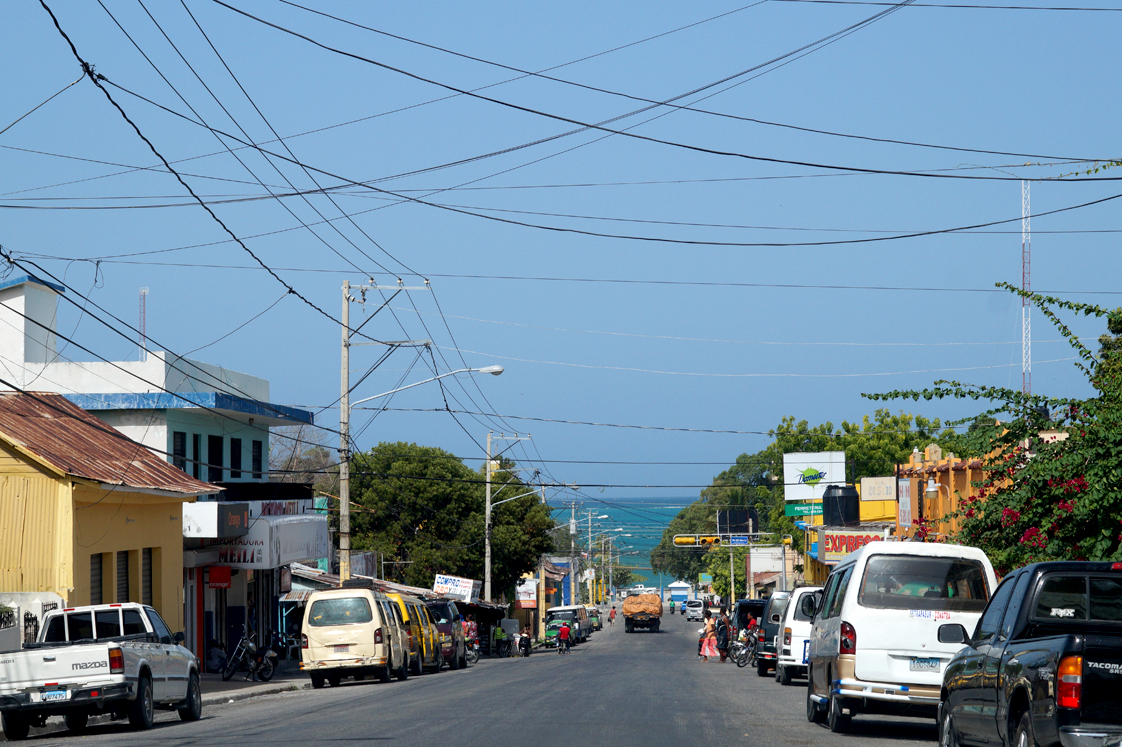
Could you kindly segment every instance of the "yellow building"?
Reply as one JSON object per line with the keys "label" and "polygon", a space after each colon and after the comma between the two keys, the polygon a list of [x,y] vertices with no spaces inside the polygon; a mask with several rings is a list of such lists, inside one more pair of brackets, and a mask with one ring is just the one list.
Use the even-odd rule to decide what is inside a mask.
{"label": "yellow building", "polygon": [[919,527],[924,527],[930,540],[958,532],[959,521],[949,516],[958,510],[962,499],[976,497],[980,490],[972,484],[984,480],[983,460],[978,458],[962,459],[949,452],[944,458],[940,446],[933,444],[928,446],[922,454],[917,451],[911,455],[908,464],[900,466],[898,477],[902,485],[897,530],[899,538],[914,537]]}
{"label": "yellow building", "polygon": [[151,604],[175,632],[183,628],[183,563],[182,504],[220,489],[192,478],[56,393],[4,393],[0,395],[0,592],[56,592],[71,606],[126,601]]}

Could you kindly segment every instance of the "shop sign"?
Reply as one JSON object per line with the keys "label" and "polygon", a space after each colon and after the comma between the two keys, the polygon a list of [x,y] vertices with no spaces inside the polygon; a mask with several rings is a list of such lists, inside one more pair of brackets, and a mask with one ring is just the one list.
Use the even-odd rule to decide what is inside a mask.
{"label": "shop sign", "polygon": [[230,566],[211,566],[208,570],[208,587],[214,589],[229,589],[231,586],[232,575]]}
{"label": "shop sign", "polygon": [[835,564],[843,559],[848,554],[874,541],[879,541],[883,539],[881,534],[864,531],[855,531],[819,529],[819,560],[827,564]]}
{"label": "shop sign", "polygon": [[183,536],[191,538],[212,539],[228,539],[244,536],[248,531],[250,519],[249,503],[240,502],[206,502],[183,503]]}
{"label": "shop sign", "polygon": [[898,512],[898,524],[902,529],[907,528],[911,528],[912,524],[911,479],[904,479],[898,481],[897,490]]}
{"label": "shop sign", "polygon": [[699,573],[699,585],[705,586],[713,583],[713,575],[704,573]]}
{"label": "shop sign", "polygon": [[249,508],[250,519],[267,516],[283,516],[309,514],[314,513],[314,498],[303,499],[281,500],[270,501],[266,500],[248,502]]}
{"label": "shop sign", "polygon": [[809,501],[822,498],[826,488],[832,485],[845,485],[845,452],[834,451],[814,453],[788,453],[783,456],[784,494],[786,501]]}
{"label": "shop sign", "polygon": [[481,581],[446,575],[437,574],[434,581],[433,592],[454,598],[469,603],[478,602],[482,585]]}
{"label": "shop sign", "polygon": [[535,609],[537,606],[537,593],[538,579],[534,578],[523,578],[516,589],[516,608],[521,609]]}
{"label": "shop sign", "polygon": [[792,504],[785,505],[785,516],[793,517],[800,516],[821,516],[823,511],[821,502],[810,503]]}
{"label": "shop sign", "polygon": [[305,562],[327,557],[328,547],[327,516],[318,515],[261,517],[250,520],[249,533],[230,542],[218,546],[219,562],[235,568],[252,569],[265,569],[278,568],[293,562]]}

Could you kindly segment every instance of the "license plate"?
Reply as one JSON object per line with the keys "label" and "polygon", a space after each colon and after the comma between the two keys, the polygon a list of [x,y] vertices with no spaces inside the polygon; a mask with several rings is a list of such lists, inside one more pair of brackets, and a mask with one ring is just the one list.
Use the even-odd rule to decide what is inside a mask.
{"label": "license plate", "polygon": [[940,668],[940,660],[937,658],[919,658],[913,657],[910,662],[910,671],[931,671],[938,672]]}
{"label": "license plate", "polygon": [[803,664],[808,664],[809,656],[809,639],[804,641],[802,661]]}
{"label": "license plate", "polygon": [[68,694],[66,690],[52,690],[43,692],[42,691],[40,698],[41,702],[66,700]]}
{"label": "license plate", "polygon": [[337,653],[347,653],[350,649],[350,645],[335,645],[333,650]]}

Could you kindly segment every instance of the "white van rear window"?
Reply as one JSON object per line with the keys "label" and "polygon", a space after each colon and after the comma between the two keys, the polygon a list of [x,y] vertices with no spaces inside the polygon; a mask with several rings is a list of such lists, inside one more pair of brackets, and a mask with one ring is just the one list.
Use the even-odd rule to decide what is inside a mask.
{"label": "white van rear window", "polygon": [[989,597],[984,567],[980,561],[957,558],[898,555],[875,555],[868,560],[858,601],[861,606],[875,608],[982,612]]}
{"label": "white van rear window", "polygon": [[313,601],[309,616],[309,624],[313,627],[318,627],[368,623],[372,621],[372,611],[366,597],[345,597],[343,598],[322,599]]}

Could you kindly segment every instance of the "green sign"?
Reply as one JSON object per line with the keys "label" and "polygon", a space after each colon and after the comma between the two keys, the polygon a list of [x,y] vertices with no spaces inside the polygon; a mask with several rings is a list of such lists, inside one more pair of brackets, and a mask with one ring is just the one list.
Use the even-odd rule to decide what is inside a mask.
{"label": "green sign", "polygon": [[699,585],[708,585],[713,583],[713,577],[711,574],[699,573]]}
{"label": "green sign", "polygon": [[785,516],[793,517],[796,516],[815,516],[822,515],[822,503],[803,503],[801,504],[787,504],[785,507]]}

